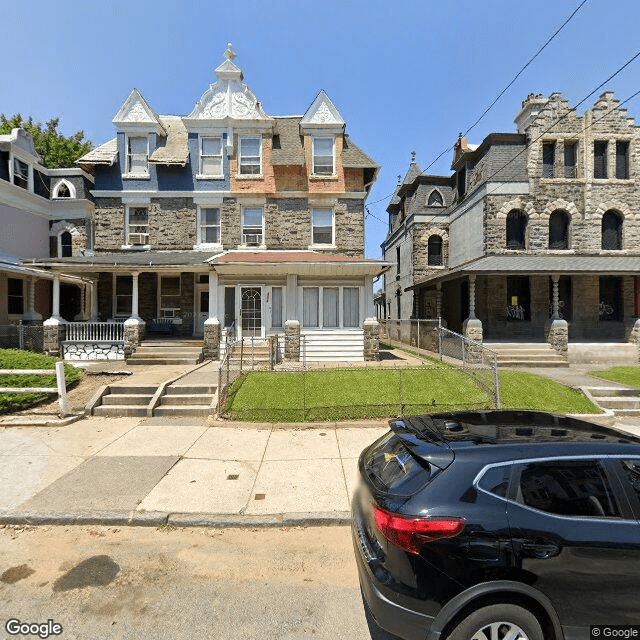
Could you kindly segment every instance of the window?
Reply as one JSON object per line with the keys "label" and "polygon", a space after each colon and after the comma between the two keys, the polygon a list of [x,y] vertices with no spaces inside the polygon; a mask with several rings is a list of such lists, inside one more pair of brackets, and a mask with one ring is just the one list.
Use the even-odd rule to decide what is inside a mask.
{"label": "window", "polygon": [[249,245],[258,245],[262,244],[263,238],[263,208],[244,208],[242,214],[242,243]]}
{"label": "window", "polygon": [[17,158],[14,158],[13,167],[13,184],[14,184],[24,189],[28,189],[28,165]]}
{"label": "window", "polygon": [[262,171],[261,166],[261,138],[257,137],[240,138],[239,143],[239,169],[238,173],[241,175],[261,175]]}
{"label": "window", "polygon": [[577,178],[577,143],[573,142],[565,141],[564,146],[564,178]]}
{"label": "window", "polygon": [[272,287],[272,321],[271,323],[272,327],[282,327],[283,294],[282,287]]}
{"label": "window", "polygon": [[221,242],[220,223],[220,209],[216,208],[202,207],[200,210],[200,243],[207,244],[218,244]]}
{"label": "window", "polygon": [[491,467],[485,472],[478,482],[478,486],[482,489],[488,492],[503,498],[507,496],[507,492],[509,484],[511,469],[511,465],[501,465],[503,466]]}
{"label": "window", "polygon": [[359,327],[359,296],[360,290],[356,287],[345,287],[343,290],[343,327]]}
{"label": "window", "polygon": [[531,463],[523,466],[520,477],[518,496],[518,501],[527,506],[548,513],[566,516],[601,517],[619,517],[620,513],[605,473],[599,462],[588,460],[566,460]]}
{"label": "window", "polygon": [[72,257],[72,236],[69,231],[65,231],[59,235],[59,257]]}
{"label": "window", "polygon": [[463,198],[466,192],[466,167],[461,168],[456,175],[457,191],[459,199]]}
{"label": "window", "polygon": [[609,210],[603,214],[602,223],[601,248],[604,250],[622,250],[622,219],[616,211]]}
{"label": "window", "polygon": [[607,179],[607,147],[608,145],[606,141],[596,141],[594,144],[594,178],[599,179]]}
{"label": "window", "polygon": [[148,226],[148,209],[145,207],[128,207],[128,214],[127,239],[127,244],[134,245],[145,245],[149,243]]}
{"label": "window", "polygon": [[333,245],[334,243],[333,232],[333,209],[313,209],[312,214],[313,221],[312,238],[312,244],[322,244]]}
{"label": "window", "polygon": [[147,137],[132,137],[128,137],[127,158],[127,173],[134,175],[148,175],[148,141]]}
{"label": "window", "polygon": [[622,278],[617,276],[600,276],[599,281],[599,317],[600,321],[621,321],[623,317],[622,282]]}
{"label": "window", "polygon": [[558,210],[551,213],[549,220],[549,249],[556,250],[561,250],[568,249],[569,229],[569,215],[564,211]]}
{"label": "window", "polygon": [[437,235],[431,235],[428,240],[428,265],[433,266],[442,266],[443,262],[442,247],[442,238]]}
{"label": "window", "polygon": [[319,315],[319,289],[306,287],[307,288],[303,288],[303,327],[318,327],[319,325],[318,319]]}
{"label": "window", "polygon": [[334,328],[339,326],[339,288],[330,287],[323,287],[323,327]]}
{"label": "window", "polygon": [[400,280],[401,266],[401,252],[400,247],[396,247],[396,268],[397,266],[396,275],[396,280]]}
{"label": "window", "polygon": [[224,327],[229,328],[233,326],[235,322],[236,314],[235,307],[236,291],[235,287],[231,286],[225,287],[224,312]]}
{"label": "window", "polygon": [[509,321],[530,321],[530,288],[529,277],[525,276],[507,276],[507,296],[506,319]]}
{"label": "window", "polygon": [[222,146],[222,139],[219,137],[204,137],[200,139],[201,143],[200,152],[200,174],[204,176],[223,176]]}
{"label": "window", "polygon": [[507,216],[506,227],[506,245],[507,249],[516,250],[521,250],[525,249],[525,243],[527,223],[527,216],[522,210],[511,210]]}
{"label": "window", "polygon": [[618,463],[623,476],[626,480],[626,484],[633,490],[640,500],[640,459],[630,459],[628,460],[620,460]]}
{"label": "window", "polygon": [[68,186],[64,181],[58,184],[56,189],[54,193],[54,197],[61,198],[70,198],[71,194],[70,190]]}
{"label": "window", "polygon": [[555,142],[545,142],[542,147],[543,151],[543,170],[542,177],[547,178],[554,178],[555,148]]}
{"label": "window", "polygon": [[429,195],[427,201],[427,206],[444,206],[443,198],[439,191],[434,189]]}
{"label": "window", "polygon": [[629,179],[629,141],[616,141],[616,179]]}
{"label": "window", "polygon": [[8,314],[13,315],[21,315],[24,310],[23,280],[19,279],[13,278],[8,278]]}
{"label": "window", "polygon": [[180,310],[181,282],[180,276],[160,276],[160,317],[175,317]]}
{"label": "window", "polygon": [[334,160],[334,138],[330,137],[324,138],[313,138],[313,175],[335,175]]}
{"label": "window", "polygon": [[115,316],[131,316],[132,304],[133,278],[129,275],[115,275]]}

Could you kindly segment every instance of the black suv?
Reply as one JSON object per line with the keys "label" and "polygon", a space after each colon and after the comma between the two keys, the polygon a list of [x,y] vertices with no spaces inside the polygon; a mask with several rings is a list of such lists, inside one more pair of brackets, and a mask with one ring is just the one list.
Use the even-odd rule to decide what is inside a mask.
{"label": "black suv", "polygon": [[360,481],[352,502],[352,529],[362,593],[378,626],[404,639],[436,640],[537,640],[588,639],[591,625],[640,625],[640,438],[579,420],[535,411],[484,411],[428,415],[391,421],[391,431],[362,452],[359,461]]}

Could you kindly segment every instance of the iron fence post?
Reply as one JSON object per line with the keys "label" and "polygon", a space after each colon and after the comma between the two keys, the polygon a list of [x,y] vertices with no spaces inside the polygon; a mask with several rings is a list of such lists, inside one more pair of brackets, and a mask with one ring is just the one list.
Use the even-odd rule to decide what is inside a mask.
{"label": "iron fence post", "polygon": [[500,409],[501,407],[500,390],[498,370],[497,354],[493,354],[493,367],[495,391],[495,401],[496,409]]}

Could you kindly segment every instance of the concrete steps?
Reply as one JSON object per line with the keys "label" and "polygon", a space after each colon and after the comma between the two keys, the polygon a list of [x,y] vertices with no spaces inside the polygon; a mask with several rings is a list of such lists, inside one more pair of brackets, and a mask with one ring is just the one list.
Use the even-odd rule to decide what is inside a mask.
{"label": "concrete steps", "polygon": [[525,343],[483,342],[484,346],[498,353],[498,367],[569,367],[567,359],[562,356],[557,352],[547,343]]}
{"label": "concrete steps", "polygon": [[598,405],[604,409],[612,410],[616,416],[640,416],[640,390],[636,389],[613,387],[589,387],[587,389]]}
{"label": "concrete steps", "polygon": [[160,399],[160,405],[153,410],[153,416],[174,417],[205,417],[214,413],[216,408],[217,387],[213,385],[172,385],[165,388],[165,393]]}
{"label": "concrete steps", "polygon": [[156,391],[157,387],[148,385],[146,386],[114,386],[110,387],[110,392],[101,398],[101,404],[93,408],[92,414],[98,416],[121,417],[141,417],[147,415],[147,407]]}
{"label": "concrete steps", "polygon": [[301,359],[304,355],[307,362],[361,362],[364,358],[364,342],[362,330],[337,330],[328,332],[317,333],[313,332],[302,332],[300,339],[304,338],[304,344],[301,344]]}
{"label": "concrete steps", "polygon": [[132,355],[126,359],[126,364],[137,365],[166,365],[197,364],[203,360],[202,345],[202,340],[144,340]]}
{"label": "concrete steps", "polygon": [[250,339],[245,339],[243,346],[239,344],[234,345],[230,358],[230,362],[231,366],[239,366],[242,357],[243,368],[252,364],[261,368],[269,364],[269,347],[267,341],[262,339],[254,340],[253,345]]}

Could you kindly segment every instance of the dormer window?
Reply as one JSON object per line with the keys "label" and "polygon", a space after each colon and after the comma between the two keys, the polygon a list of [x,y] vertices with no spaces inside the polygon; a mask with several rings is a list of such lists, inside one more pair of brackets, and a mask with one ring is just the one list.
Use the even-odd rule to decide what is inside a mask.
{"label": "dormer window", "polygon": [[222,141],[222,137],[204,137],[200,139],[200,174],[203,176],[213,176],[218,177],[223,175]]}
{"label": "dormer window", "polygon": [[20,187],[24,189],[28,189],[28,165],[17,158],[14,158],[13,167],[13,184]]}
{"label": "dormer window", "polygon": [[432,207],[440,207],[444,206],[442,194],[439,191],[434,189],[429,195],[427,202],[427,206]]}
{"label": "dormer window", "polygon": [[127,169],[126,173],[132,175],[148,175],[148,159],[149,155],[148,142],[148,138],[139,136],[129,136],[127,143]]}
{"label": "dormer window", "polygon": [[241,137],[239,141],[239,152],[238,171],[239,175],[261,175],[262,171],[261,164],[261,151],[262,141],[260,137],[249,137],[243,138]]}
{"label": "dormer window", "polygon": [[335,139],[332,137],[325,137],[319,138],[313,138],[313,175],[335,175],[335,156],[334,152],[335,146]]}

